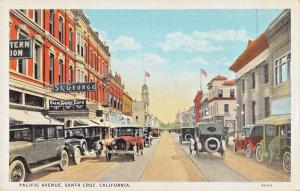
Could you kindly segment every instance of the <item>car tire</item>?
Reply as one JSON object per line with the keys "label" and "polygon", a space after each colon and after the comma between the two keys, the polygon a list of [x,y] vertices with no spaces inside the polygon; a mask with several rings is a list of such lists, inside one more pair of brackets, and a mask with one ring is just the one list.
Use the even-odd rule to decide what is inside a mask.
{"label": "car tire", "polygon": [[16,160],[12,162],[9,167],[9,178],[10,182],[24,182],[26,175],[26,170],[24,165],[22,161],[18,160]]}
{"label": "car tire", "polygon": [[75,164],[76,165],[80,164],[81,160],[81,152],[79,148],[77,146],[74,150],[73,156],[73,160]]}
{"label": "car tire", "polygon": [[283,169],[288,173],[290,173],[291,169],[291,157],[290,153],[291,155],[290,151],[286,151],[283,155]]}
{"label": "car tire", "polygon": [[101,152],[103,151],[99,150],[94,153],[96,153],[96,157],[99,158],[100,158],[101,154]]}
{"label": "car tire", "polygon": [[[221,143],[217,138],[213,137],[210,137],[206,139],[204,145],[205,150],[210,153],[216,152],[219,151],[221,144]],[[209,147],[209,143],[212,139],[213,140],[216,142],[217,146],[215,150],[211,150]]]}
{"label": "car tire", "polygon": [[250,144],[247,144],[245,147],[245,154],[247,158],[251,158],[252,156],[252,152],[250,146]]}
{"label": "car tire", "polygon": [[257,145],[255,151],[256,160],[259,162],[262,162],[264,158],[263,159],[262,146],[261,145]]}
{"label": "car tire", "polygon": [[59,167],[61,171],[63,171],[67,169],[68,168],[69,160],[68,154],[66,150],[63,150],[61,154],[61,157]]}
{"label": "car tire", "polygon": [[87,151],[87,145],[85,141],[82,145],[82,151],[83,155],[86,155]]}
{"label": "car tire", "polygon": [[193,138],[191,134],[186,134],[184,138],[185,141],[190,141],[191,138]]}
{"label": "car tire", "polygon": [[112,154],[110,153],[106,153],[106,160],[109,161],[111,160]]}
{"label": "car tire", "polygon": [[136,161],[137,157],[137,147],[135,144],[133,147],[134,154],[133,152],[132,156],[132,160],[135,161]]}

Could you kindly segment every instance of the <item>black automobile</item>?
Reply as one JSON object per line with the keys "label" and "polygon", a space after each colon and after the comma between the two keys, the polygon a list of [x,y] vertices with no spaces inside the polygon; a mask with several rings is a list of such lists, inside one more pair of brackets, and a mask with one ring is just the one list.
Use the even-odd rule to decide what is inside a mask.
{"label": "black automobile", "polygon": [[146,148],[146,145],[150,147],[152,144],[151,128],[152,127],[147,126],[149,127],[144,127],[143,131],[144,133],[144,145]]}
{"label": "black automobile", "polygon": [[81,155],[86,155],[86,154],[91,152],[95,152],[97,159],[101,154],[103,150],[103,145],[101,141],[108,137],[108,131],[109,133],[108,127],[100,126],[77,126],[75,127],[66,128],[65,130],[66,146],[69,148],[71,157],[73,158],[75,164],[79,164],[81,160]]}
{"label": "black automobile", "polygon": [[9,136],[9,180],[12,182],[22,182],[25,180],[27,173],[35,173],[49,167],[58,166],[62,171],[67,169],[69,160],[68,155],[68,149],[65,145],[64,130],[64,125],[48,124],[42,125],[28,124],[21,124],[17,125],[10,125]]}
{"label": "black automobile", "polygon": [[195,130],[195,128],[193,127],[181,127],[180,130],[179,139],[179,143],[182,144],[184,142],[189,142],[190,140],[190,139],[194,138]]}
{"label": "black automobile", "polygon": [[196,151],[197,154],[200,154],[200,152],[207,152],[211,153],[216,152],[220,153],[221,157],[223,158],[225,157],[226,143],[226,137],[224,127],[222,123],[203,123],[196,126],[196,134],[195,139],[191,139],[190,144],[190,153],[192,153],[192,151]]}

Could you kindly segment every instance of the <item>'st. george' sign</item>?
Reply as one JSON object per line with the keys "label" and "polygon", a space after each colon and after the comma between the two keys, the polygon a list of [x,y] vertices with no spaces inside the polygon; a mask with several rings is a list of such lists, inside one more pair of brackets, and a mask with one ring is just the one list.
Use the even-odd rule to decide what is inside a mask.
{"label": "'st. george' sign", "polygon": [[9,50],[10,58],[11,59],[31,58],[32,58],[32,40],[30,39],[19,39],[17,40],[10,40]]}
{"label": "'st. george' sign", "polygon": [[53,87],[53,91],[58,93],[59,92],[65,93],[68,92],[83,92],[92,91],[96,91],[96,83],[94,82],[87,82],[85,83],[75,83],[59,84],[55,84]]}

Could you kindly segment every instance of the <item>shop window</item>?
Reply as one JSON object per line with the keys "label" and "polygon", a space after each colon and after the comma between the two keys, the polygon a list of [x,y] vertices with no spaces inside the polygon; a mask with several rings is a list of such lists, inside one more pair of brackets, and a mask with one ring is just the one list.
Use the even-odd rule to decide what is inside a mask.
{"label": "shop window", "polygon": [[27,105],[39,107],[44,107],[44,98],[28,94],[25,94],[25,104]]}
{"label": "shop window", "polygon": [[17,91],[11,90],[9,92],[9,99],[10,103],[22,104],[22,93]]}

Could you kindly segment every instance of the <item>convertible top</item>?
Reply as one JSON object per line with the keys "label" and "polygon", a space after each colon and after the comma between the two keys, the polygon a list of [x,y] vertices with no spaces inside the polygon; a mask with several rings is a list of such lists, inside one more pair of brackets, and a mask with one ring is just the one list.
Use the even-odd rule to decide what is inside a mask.
{"label": "convertible top", "polygon": [[284,115],[275,115],[265,118],[261,120],[258,120],[256,123],[260,125],[278,125],[291,123],[291,119],[290,114],[286,114]]}

